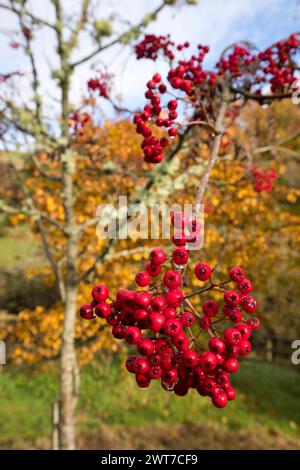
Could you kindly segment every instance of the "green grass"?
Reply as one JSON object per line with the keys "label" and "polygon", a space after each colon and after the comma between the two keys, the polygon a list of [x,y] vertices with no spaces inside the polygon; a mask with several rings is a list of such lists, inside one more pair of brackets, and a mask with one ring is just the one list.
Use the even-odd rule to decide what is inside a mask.
{"label": "green grass", "polygon": [[[84,369],[82,373],[80,399],[78,405],[78,427],[81,435],[97,429],[101,426],[133,428],[141,428],[149,426],[166,426],[170,424],[211,425],[221,424],[223,428],[232,431],[246,428],[253,431],[260,425],[285,437],[300,439],[300,377],[298,372],[291,369],[268,364],[244,363],[234,379],[238,394],[238,399],[230,404],[225,410],[219,410],[212,407],[208,399],[200,397],[193,389],[184,399],[162,391],[158,383],[153,383],[149,389],[141,390],[136,387],[133,376],[125,373],[117,361],[104,367],[105,359],[98,357],[98,364]],[[6,447],[21,448],[50,435],[51,404],[57,397],[58,389],[54,371],[35,373],[25,372],[22,368],[7,366],[7,370],[0,377],[0,448]]]}

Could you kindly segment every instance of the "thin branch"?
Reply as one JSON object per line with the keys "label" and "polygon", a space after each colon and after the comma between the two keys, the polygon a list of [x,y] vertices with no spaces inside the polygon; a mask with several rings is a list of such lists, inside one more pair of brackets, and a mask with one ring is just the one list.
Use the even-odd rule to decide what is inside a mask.
{"label": "thin branch", "polygon": [[[130,34],[134,31],[138,30],[139,32],[144,26],[144,22],[143,20],[137,25],[132,27],[124,33],[120,34],[118,37],[113,40],[102,46],[97,47],[96,49],[86,56],[70,64],[71,68],[73,69],[78,66],[88,61],[94,57],[99,53],[117,44],[127,37]],[[163,1],[150,15],[156,16],[166,5],[166,1]]]}
{"label": "thin branch", "polygon": [[199,184],[195,199],[195,204],[203,204],[203,200],[205,191],[210,177],[211,172],[217,160],[221,141],[222,134],[221,133],[225,116],[227,105],[226,101],[223,97],[223,101],[221,103],[218,116],[216,122],[216,129],[218,130],[218,134],[214,138],[213,144],[210,157],[207,164],[206,168]]}
{"label": "thin branch", "polygon": [[39,25],[43,25],[48,27],[54,30],[56,30],[56,26],[52,24],[47,21],[42,19],[31,13],[23,8],[22,11],[17,9],[16,7],[7,5],[0,3],[0,9],[4,9],[16,14],[19,15],[23,12],[26,16],[32,20],[37,26]]}

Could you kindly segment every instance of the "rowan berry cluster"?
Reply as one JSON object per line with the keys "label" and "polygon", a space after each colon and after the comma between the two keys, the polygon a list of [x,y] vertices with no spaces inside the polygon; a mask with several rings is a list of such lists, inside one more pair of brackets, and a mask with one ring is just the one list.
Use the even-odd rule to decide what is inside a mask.
{"label": "rowan berry cluster", "polygon": [[[147,84],[147,90],[145,94],[146,99],[151,102],[145,106],[143,112],[134,115],[134,121],[137,133],[142,135],[144,138],[141,145],[144,153],[144,161],[152,163],[158,163],[162,161],[163,157],[163,149],[169,145],[170,139],[174,139],[177,134],[177,128],[173,126],[173,124],[177,117],[177,100],[171,99],[167,104],[168,113],[166,117],[162,117],[161,95],[165,94],[167,90],[166,85],[162,82],[160,74],[156,73]],[[168,137],[164,136],[158,137],[153,135],[153,131],[150,125],[168,129]]]}
{"label": "rowan berry cluster", "polygon": [[[138,387],[147,388],[153,380],[160,380],[162,388],[181,396],[185,396],[192,387],[201,395],[210,397],[215,407],[224,408],[228,401],[235,399],[236,393],[230,382],[230,374],[238,370],[239,364],[237,356],[246,356],[251,352],[250,334],[261,325],[256,317],[247,318],[257,309],[257,300],[251,295],[253,283],[245,277],[245,271],[240,267],[231,268],[226,281],[217,284],[212,281],[213,268],[205,262],[198,262],[193,270],[198,280],[206,283],[202,288],[188,294],[183,292],[189,255],[188,246],[176,246],[170,257],[164,250],[157,248],[152,251],[144,271],[138,272],[135,277],[135,282],[140,289],[122,289],[118,291],[115,299],[110,299],[108,287],[103,284],[96,285],[92,290],[92,299],[90,304],[83,305],[80,310],[81,317],[86,319],[103,318],[112,328],[112,334],[115,338],[123,340],[136,349],[136,353],[130,354],[126,361],[126,369],[134,374]],[[201,303],[201,311],[192,304],[191,298],[214,291],[222,292],[223,298],[221,304],[211,297]],[[189,223],[194,226],[194,221],[189,221],[183,213],[176,213],[171,217],[174,228],[186,228]],[[202,331],[208,333],[208,340],[200,340]],[[226,288],[232,282],[235,289]]]}
{"label": "rowan berry cluster", "polygon": [[109,98],[109,94],[111,90],[111,79],[112,77],[108,73],[99,71],[98,74],[99,76],[96,78],[92,78],[87,82],[88,90],[92,92],[97,91],[98,91],[100,97],[107,99]]}
{"label": "rowan berry cluster", "polygon": [[91,118],[89,114],[85,112],[83,113],[74,112],[69,118],[68,123],[74,130],[76,132],[82,133],[84,128],[87,123],[87,122],[91,121]]}
{"label": "rowan berry cluster", "polygon": [[174,47],[174,42],[170,40],[170,35],[164,36],[157,36],[153,34],[147,34],[142,41],[135,45],[135,51],[137,60],[138,59],[146,58],[154,61],[157,60],[159,53],[160,53],[168,59],[172,60],[176,57],[172,51],[173,45]]}
{"label": "rowan berry cluster", "polygon": [[270,193],[272,191],[273,187],[273,183],[277,178],[278,177],[277,172],[273,169],[264,172],[256,165],[254,165],[252,169],[252,173],[254,180],[254,188],[257,193],[264,192]]}

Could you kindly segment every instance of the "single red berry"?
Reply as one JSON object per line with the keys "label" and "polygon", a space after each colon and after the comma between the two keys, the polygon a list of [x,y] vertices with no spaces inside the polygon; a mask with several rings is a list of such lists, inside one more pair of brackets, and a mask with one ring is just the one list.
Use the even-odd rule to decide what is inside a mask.
{"label": "single red berry", "polygon": [[171,110],[175,110],[177,107],[177,101],[175,100],[170,100],[168,103],[168,109]]}
{"label": "single red berry", "polygon": [[161,295],[157,295],[151,299],[151,307],[153,311],[158,312],[163,312],[166,307],[167,307],[167,303],[165,297]]}
{"label": "single red berry", "polygon": [[162,269],[160,265],[158,265],[152,264],[150,261],[146,263],[146,268],[147,274],[148,272],[151,277],[155,277],[159,275]]}
{"label": "single red berry", "polygon": [[236,291],[232,290],[228,290],[224,295],[224,298],[225,302],[233,306],[237,306],[239,303],[240,298],[240,294]]}
{"label": "single red berry", "polygon": [[169,307],[173,307],[174,308],[178,307],[183,303],[184,297],[184,296],[181,290],[177,289],[173,289],[175,290],[171,290],[166,293],[166,300]]}
{"label": "single red berry", "polygon": [[251,353],[252,348],[251,343],[249,341],[242,339],[239,344],[239,355],[242,356],[246,356]]}
{"label": "single red berry", "polygon": [[106,318],[110,315],[111,311],[111,305],[106,302],[101,302],[96,305],[95,310],[96,315],[101,318]]}
{"label": "single red berry", "polygon": [[240,267],[234,267],[230,269],[229,274],[230,279],[235,282],[238,282],[242,281],[245,277],[245,271]]}
{"label": "single red berry", "polygon": [[209,341],[209,348],[211,352],[218,354],[222,354],[225,350],[226,346],[225,341],[220,338],[215,338],[211,337]]}
{"label": "single red berry", "polygon": [[150,256],[151,263],[155,265],[159,265],[163,264],[166,259],[166,254],[164,251],[164,250],[158,248],[151,251]]}
{"label": "single red berry", "polygon": [[183,353],[182,358],[183,364],[187,367],[191,367],[191,368],[196,366],[198,362],[198,354],[193,350],[185,350]]}
{"label": "single red berry", "polygon": [[183,332],[179,334],[172,337],[171,340],[174,345],[178,350],[183,351],[189,348],[189,341],[185,334]]}
{"label": "single red berry", "polygon": [[232,345],[238,345],[242,338],[240,331],[237,328],[231,327],[224,331],[224,337],[225,341]]}
{"label": "single red berry", "polygon": [[149,387],[151,380],[147,375],[141,374],[137,374],[136,377],[136,381],[137,385],[141,388],[145,388]]}
{"label": "single red berry", "polygon": [[141,308],[146,308],[150,305],[151,299],[151,297],[149,293],[147,292],[138,292],[135,297],[134,302],[135,302],[135,306]]}
{"label": "single red berry", "polygon": [[240,304],[245,311],[249,314],[254,313],[252,312],[256,311],[258,304],[257,306],[257,301],[255,297],[251,296],[244,295],[240,300]]}
{"label": "single red berry", "polygon": [[162,370],[160,366],[158,365],[156,365],[149,368],[148,374],[151,380],[154,380],[160,378],[162,374]]}
{"label": "single red berry", "polygon": [[239,368],[239,364],[236,358],[229,358],[223,363],[222,367],[225,371],[229,373],[236,372],[238,369]]}
{"label": "single red berry", "polygon": [[216,375],[215,377],[217,384],[223,387],[225,383],[226,384],[229,383],[229,374],[226,372],[222,370],[219,370]]}
{"label": "single red berry", "polygon": [[188,391],[188,388],[186,384],[181,382],[177,382],[174,387],[174,393],[179,396],[183,396],[187,395]]}
{"label": "single red berry", "polygon": [[140,308],[135,308],[133,311],[133,317],[137,322],[142,321],[144,321],[148,316],[148,311],[146,309]]}
{"label": "single red berry", "polygon": [[112,335],[117,339],[124,339],[126,330],[126,327],[124,325],[120,324],[116,325],[114,325],[112,329]]}
{"label": "single red berry", "polygon": [[151,277],[149,273],[144,271],[142,272],[138,272],[135,277],[136,284],[141,287],[145,287],[146,286],[150,283],[151,279]]}
{"label": "single red berry", "polygon": [[217,359],[215,354],[211,352],[202,352],[199,356],[199,364],[200,366],[204,372],[209,372],[215,369],[217,365]]}
{"label": "single red berry", "polygon": [[177,317],[177,313],[175,309],[170,307],[167,307],[164,311],[163,313],[166,320],[172,318],[173,318],[173,319]]}
{"label": "single red berry", "polygon": [[99,285],[94,286],[92,290],[92,296],[94,300],[98,303],[104,301],[108,298],[109,294],[109,291],[106,285],[102,284],[97,284]]}
{"label": "single red berry", "polygon": [[251,335],[251,327],[248,325],[244,323],[239,323],[241,324],[236,325],[236,328],[240,331],[242,338],[243,339],[247,340]]}
{"label": "single red berry", "polygon": [[205,329],[209,329],[211,326],[211,319],[209,317],[205,316],[201,317],[200,317],[198,321],[200,328]]}
{"label": "single red berry", "polygon": [[112,311],[106,319],[107,323],[112,326],[114,326],[118,324],[119,322],[119,314],[116,314],[118,313]]}
{"label": "single red berry", "polygon": [[173,368],[167,370],[163,372],[162,376],[162,380],[170,385],[172,385],[177,381],[178,375],[177,369],[173,367]]}
{"label": "single red berry", "polygon": [[161,75],[159,73],[155,73],[152,78],[152,80],[156,83],[162,82],[161,81]]}
{"label": "single red berry", "polygon": [[153,341],[149,338],[142,338],[139,342],[137,348],[138,346],[138,351],[144,356],[149,356],[149,355],[154,353],[155,347],[155,345]]}
{"label": "single red berry", "polygon": [[216,315],[218,312],[218,304],[216,301],[212,300],[208,300],[203,303],[202,308],[203,311],[205,316],[211,317]]}
{"label": "single red berry", "polygon": [[171,350],[171,346],[168,340],[167,339],[159,338],[155,340],[155,350],[157,354],[163,355],[170,352]]}
{"label": "single red berry", "polygon": [[165,317],[160,313],[157,313],[153,312],[149,315],[148,322],[148,328],[154,332],[159,332],[162,328],[164,325],[165,321]]}
{"label": "single red berry", "polygon": [[141,332],[139,328],[134,326],[131,326],[126,330],[125,335],[125,339],[129,344],[133,345],[138,344],[142,337],[142,336]]}
{"label": "single red berry", "polygon": [[132,373],[136,373],[136,368],[135,363],[136,365],[137,356],[135,355],[130,355],[127,359],[125,365],[128,371]]}
{"label": "single red berry", "polygon": [[194,323],[195,322],[195,318],[193,314],[189,312],[183,312],[180,318],[180,320],[182,324],[183,327],[188,328],[186,327],[191,327]]}
{"label": "single red berry", "polygon": [[164,326],[164,333],[168,336],[175,336],[182,332],[182,324],[179,319],[174,318],[173,320],[172,318],[166,320]]}
{"label": "single red berry", "polygon": [[139,374],[145,374],[147,373],[149,369],[149,365],[146,359],[141,357],[136,360],[135,365],[136,373]]}
{"label": "single red berry", "polygon": [[175,265],[183,265],[187,264],[189,255],[187,250],[183,247],[178,247],[173,251],[172,258]]}
{"label": "single red berry", "polygon": [[187,242],[187,239],[184,233],[182,232],[175,232],[173,236],[172,237],[172,243],[178,247],[185,246]]}
{"label": "single red berry", "polygon": [[257,317],[253,317],[251,318],[247,321],[247,325],[249,325],[253,331],[254,330],[261,328],[260,327],[260,322],[258,318]]}
{"label": "single red berry", "polygon": [[85,319],[89,320],[94,318],[93,309],[92,305],[90,304],[84,304],[80,309],[80,316]]}
{"label": "single red berry", "polygon": [[231,321],[236,324],[240,323],[242,320],[242,315],[241,311],[236,308],[233,308],[233,310],[229,312],[228,316]]}
{"label": "single red berry", "polygon": [[170,128],[168,131],[169,136],[171,137],[175,137],[177,134],[177,129],[175,128]]}
{"label": "single red berry", "polygon": [[253,287],[251,281],[247,279],[243,279],[242,281],[238,282],[237,286],[241,293],[242,292],[243,294],[247,294],[251,292]]}
{"label": "single red berry", "polygon": [[225,392],[220,391],[220,392],[213,394],[212,401],[214,405],[218,408],[222,408],[226,407],[227,403],[227,396],[225,393]]}
{"label": "single red berry", "polygon": [[208,264],[204,263],[198,263],[195,267],[194,271],[198,279],[202,281],[205,281],[210,278],[212,273],[212,269]]}
{"label": "single red berry", "polygon": [[230,386],[226,388],[225,392],[228,400],[234,400],[236,397],[236,393],[235,389],[231,386]]}
{"label": "single red berry", "polygon": [[179,274],[176,270],[166,271],[163,277],[163,281],[165,286],[170,289],[174,289],[178,288],[181,284],[182,280],[180,273]]}

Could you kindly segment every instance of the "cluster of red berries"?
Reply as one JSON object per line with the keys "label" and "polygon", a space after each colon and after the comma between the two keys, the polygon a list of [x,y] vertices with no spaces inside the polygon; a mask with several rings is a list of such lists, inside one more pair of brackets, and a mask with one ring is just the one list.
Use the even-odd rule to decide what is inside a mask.
{"label": "cluster of red berries", "polygon": [[137,59],[141,59],[144,58],[149,59],[155,61],[158,57],[159,53],[171,60],[175,57],[172,51],[173,45],[174,47],[174,42],[170,40],[170,35],[164,36],[157,36],[153,34],[147,34],[142,41],[135,45],[135,50]]}
{"label": "cluster of red berries", "polygon": [[231,80],[238,77],[237,85],[243,88],[245,80],[248,89],[250,80],[251,86],[255,87],[254,93],[261,94],[262,86],[269,84],[273,93],[282,92],[287,85],[288,89],[296,79],[294,75],[294,67],[291,66],[293,57],[299,52],[300,41],[297,34],[293,34],[285,40],[277,42],[272,46],[257,54],[253,54],[248,48],[241,46],[235,46],[227,55],[222,57],[217,66],[220,75],[226,73]]}
{"label": "cluster of red berries", "polygon": [[[115,338],[124,340],[137,349],[137,354],[131,354],[126,361],[126,369],[134,374],[138,387],[147,388],[152,380],[160,379],[162,387],[167,391],[173,391],[176,395],[185,396],[190,388],[195,388],[200,395],[210,397],[215,407],[224,408],[229,400],[236,398],[236,393],[230,382],[230,374],[238,370],[239,366],[237,356],[246,357],[251,351],[251,344],[249,340],[252,330],[259,328],[260,324],[256,317],[246,318],[257,309],[257,300],[251,295],[252,285],[250,280],[246,279],[244,270],[239,267],[230,268],[228,281],[217,284],[212,283],[213,268],[203,261],[195,265],[194,272],[197,278],[203,282],[207,281],[208,285],[187,295],[183,294],[184,276],[189,255],[187,248],[180,246],[174,249],[169,259],[163,249],[153,249],[144,271],[136,273],[135,282],[142,290],[120,289],[113,301],[110,297],[108,287],[103,284],[96,285],[92,290],[92,300],[90,304],[83,305],[80,310],[81,317],[87,319],[98,317],[104,319],[112,328],[112,334]],[[190,298],[213,289],[223,292],[224,300],[222,307],[213,299],[209,298],[201,304],[202,314],[192,305]],[[183,228],[187,219],[179,213],[173,215],[173,224]],[[206,330],[210,336],[207,349],[199,339],[201,330]],[[235,283],[237,289],[229,290],[225,287],[230,283]],[[217,325],[223,325],[230,321],[233,325],[222,329]]]}
{"label": "cluster of red berries", "polygon": [[104,72],[98,71],[99,76],[96,78],[92,78],[88,81],[87,85],[89,91],[98,91],[100,97],[107,99],[109,98],[109,94],[111,89],[111,75],[108,75],[110,74]]}
{"label": "cluster of red berries", "polygon": [[82,133],[85,126],[91,119],[90,115],[86,112],[82,113],[74,112],[69,118],[68,123],[69,121],[69,124],[74,130],[76,132]]}
{"label": "cluster of red berries", "polygon": [[256,165],[254,165],[252,169],[252,173],[254,180],[254,188],[257,193],[264,192],[270,193],[272,191],[273,187],[273,183],[277,178],[278,177],[277,172],[273,169],[264,172]]}
{"label": "cluster of red berries", "polygon": [[[160,74],[157,73],[153,75],[152,79],[148,81],[145,96],[151,103],[146,105],[142,113],[135,114],[133,120],[136,126],[137,133],[142,135],[144,138],[141,145],[144,153],[144,161],[152,163],[158,163],[162,161],[163,157],[163,149],[169,145],[169,139],[173,139],[177,135],[177,131],[176,127],[172,126],[177,117],[177,101],[173,99],[167,103],[168,114],[166,118],[162,117],[161,95],[165,94],[167,90],[166,84],[162,83]],[[159,138],[153,135],[152,129],[147,123],[151,124],[160,128],[164,127],[168,129],[168,137],[164,136]]]}

